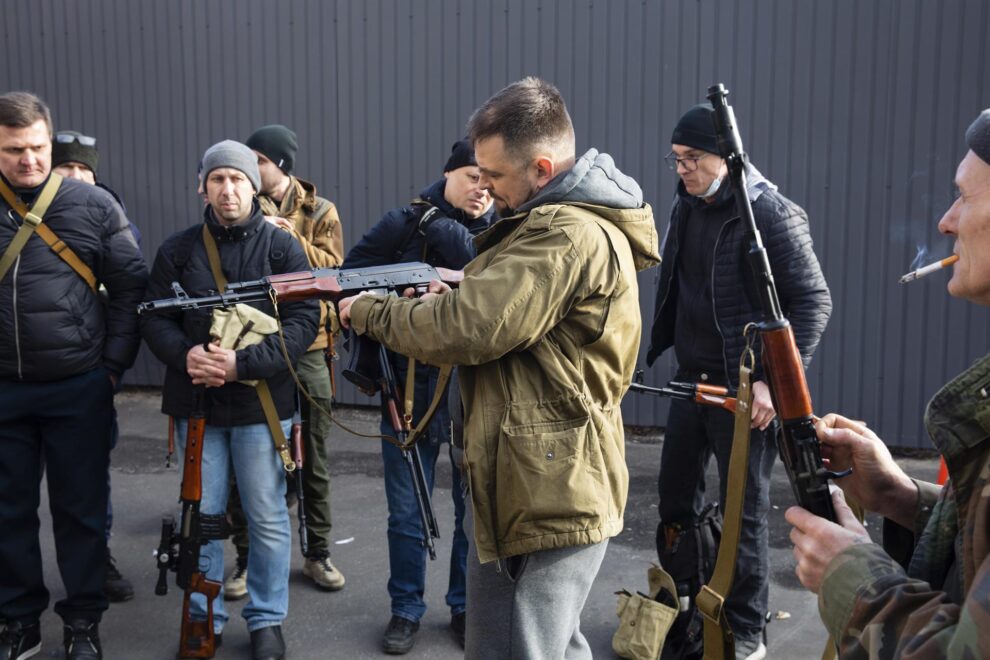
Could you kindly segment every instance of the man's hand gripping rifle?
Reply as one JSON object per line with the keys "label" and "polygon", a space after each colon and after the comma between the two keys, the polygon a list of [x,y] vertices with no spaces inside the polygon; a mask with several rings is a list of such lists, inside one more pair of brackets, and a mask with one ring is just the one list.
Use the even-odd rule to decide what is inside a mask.
{"label": "man's hand gripping rifle", "polygon": [[815,419],[803,366],[792,328],[782,312],[767,254],[758,229],[747,192],[746,175],[747,158],[743,150],[733,111],[727,102],[728,92],[722,84],[709,87],[708,97],[714,109],[714,120],[720,154],[726,162],[738,212],[749,230],[751,245],[748,257],[756,279],[764,318],[758,325],[762,343],[762,359],[776,413],[781,421],[780,430],[777,438],[778,448],[799,505],[819,516],[836,521],[827,480],[845,476],[850,472],[836,473],[825,469],[815,429]]}

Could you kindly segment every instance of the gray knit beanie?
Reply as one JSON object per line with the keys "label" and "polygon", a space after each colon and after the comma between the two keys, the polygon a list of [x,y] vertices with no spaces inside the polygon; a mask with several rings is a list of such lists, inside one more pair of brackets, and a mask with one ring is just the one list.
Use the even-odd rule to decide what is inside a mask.
{"label": "gray knit beanie", "polygon": [[990,165],[990,108],[982,111],[976,119],[969,127],[966,133],[966,141],[969,148],[986,163]]}
{"label": "gray knit beanie", "polygon": [[244,173],[252,184],[256,192],[260,191],[260,175],[257,163],[257,155],[244,144],[231,140],[225,140],[212,146],[204,153],[202,161],[202,179],[205,183],[211,171],[218,168],[227,167],[237,169]]}

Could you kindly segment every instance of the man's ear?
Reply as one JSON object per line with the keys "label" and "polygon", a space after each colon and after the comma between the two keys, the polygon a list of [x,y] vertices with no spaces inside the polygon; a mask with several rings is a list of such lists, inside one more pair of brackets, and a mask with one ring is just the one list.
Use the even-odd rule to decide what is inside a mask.
{"label": "man's ear", "polygon": [[555,164],[550,156],[543,156],[538,156],[534,162],[537,174],[537,183],[540,188],[544,187],[557,174]]}

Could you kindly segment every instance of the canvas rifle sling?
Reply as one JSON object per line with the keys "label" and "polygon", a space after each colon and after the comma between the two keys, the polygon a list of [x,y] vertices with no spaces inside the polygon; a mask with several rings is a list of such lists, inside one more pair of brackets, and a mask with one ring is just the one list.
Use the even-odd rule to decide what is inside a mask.
{"label": "canvas rifle sling", "polygon": [[[405,443],[405,447],[411,447],[425,431],[437,411],[443,395],[446,390],[453,369],[452,365],[444,365],[439,367],[439,372],[433,398],[423,417],[416,426],[409,434]],[[404,398],[405,409],[403,418],[406,423],[411,423],[414,403],[415,371],[416,360],[410,356],[408,366]],[[428,245],[424,242],[421,259],[425,264],[428,249]]]}
{"label": "canvas rifle sling", "polygon": [[723,521],[723,529],[715,566],[710,582],[702,587],[695,600],[696,605],[704,618],[704,660],[731,660],[734,656],[734,636],[724,610],[725,601],[731,590],[734,575],[742,518],[742,507],[745,494],[750,446],[752,407],[751,375],[754,355],[748,344],[740,361],[739,381],[735,422],[725,499],[726,505]]}
{"label": "canvas rifle sling", "polygon": [[[286,471],[291,472],[296,469],[295,463],[292,459],[286,439],[282,429],[275,404],[266,380],[260,378],[255,386],[273,441],[274,445]],[[211,270],[219,292],[226,291],[227,281],[222,271],[218,249],[215,241],[206,224],[204,224],[202,233]]]}
{"label": "canvas rifle sling", "polygon": [[66,263],[84,280],[92,291],[97,292],[97,280],[91,269],[49,228],[43,224],[44,215],[64,179],[54,171],[30,209],[22,203],[4,181],[0,178],[0,193],[13,210],[23,218],[23,222],[0,259],[0,280],[5,276],[33,233],[37,232],[38,236]]}

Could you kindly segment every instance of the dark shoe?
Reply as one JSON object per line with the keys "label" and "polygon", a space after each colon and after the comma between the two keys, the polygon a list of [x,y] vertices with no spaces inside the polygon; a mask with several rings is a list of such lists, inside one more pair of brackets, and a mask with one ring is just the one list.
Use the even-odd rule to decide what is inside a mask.
{"label": "dark shoe", "polygon": [[252,660],[283,660],[285,656],[285,644],[283,639],[280,625],[272,626],[261,628],[250,633],[252,652]]}
{"label": "dark shoe", "polygon": [[63,626],[64,638],[63,642],[67,660],[101,660],[103,656],[98,633],[98,623],[84,619],[71,621]]}
{"label": "dark shoe", "polygon": [[463,612],[455,614],[451,616],[450,628],[456,640],[463,650],[465,646],[466,614]]}
{"label": "dark shoe", "polygon": [[115,561],[108,547],[106,558],[106,573],[104,581],[103,590],[107,598],[111,602],[121,602],[129,600],[134,597],[134,590],[132,584],[126,579],[121,574],[115,565]]}
{"label": "dark shoe", "polygon": [[415,639],[415,634],[419,629],[420,623],[416,622],[397,616],[393,615],[390,621],[383,637],[383,649],[386,654],[399,655],[407,653],[412,649]]}
{"label": "dark shoe", "polygon": [[9,622],[0,631],[0,660],[25,660],[38,654],[41,648],[40,626],[38,622],[25,624],[17,622]]}

